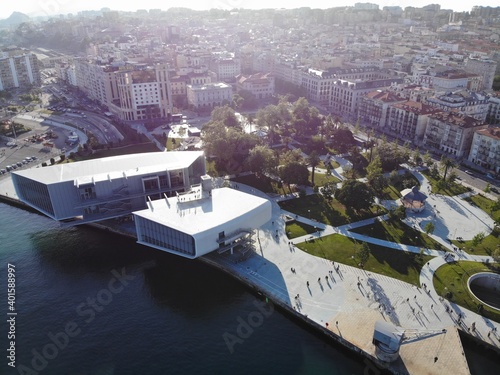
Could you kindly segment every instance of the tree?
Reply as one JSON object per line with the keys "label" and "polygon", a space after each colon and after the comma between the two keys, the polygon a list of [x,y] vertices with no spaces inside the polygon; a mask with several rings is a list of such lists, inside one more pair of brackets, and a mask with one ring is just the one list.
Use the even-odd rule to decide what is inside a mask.
{"label": "tree", "polygon": [[491,255],[493,258],[495,262],[500,262],[500,249],[498,248],[496,248],[492,253]]}
{"label": "tree", "polygon": [[344,182],[341,188],[337,190],[335,194],[335,198],[342,204],[355,210],[361,210],[368,209],[372,205],[374,198],[374,193],[372,189],[366,184],[360,181],[354,180],[349,180]]}
{"label": "tree", "polygon": [[377,155],[373,160],[366,168],[367,174],[366,178],[368,183],[376,193],[380,194],[387,185],[387,181],[383,174],[380,158]]}
{"label": "tree", "polygon": [[423,157],[423,161],[429,169],[433,166],[434,162],[434,161],[429,151],[426,151],[426,152]]}
{"label": "tree", "polygon": [[406,218],[406,209],[403,205],[399,205],[399,206],[391,208],[389,211],[389,215],[388,213],[390,219],[398,220],[402,220]]}
{"label": "tree", "polygon": [[314,187],[315,168],[319,165],[321,161],[319,156],[317,152],[316,151],[312,151],[308,157],[307,160],[312,169],[311,182]]}
{"label": "tree", "polygon": [[434,232],[435,228],[435,227],[434,223],[430,221],[425,225],[424,230],[426,234],[432,234]]}
{"label": "tree", "polygon": [[336,189],[337,189],[337,185],[335,182],[331,181],[328,181],[324,186],[320,188],[320,192],[327,201],[332,201],[334,197]]}
{"label": "tree", "polygon": [[440,162],[441,163],[441,167],[443,171],[443,180],[446,181],[446,179],[447,173],[450,168],[454,168],[456,166],[455,162],[451,159],[443,155]]}
{"label": "tree", "polygon": [[412,158],[415,165],[420,165],[422,161],[422,158],[420,152],[418,148],[416,148],[413,153]]}
{"label": "tree", "polygon": [[279,172],[279,176],[283,182],[290,186],[290,184],[306,185],[308,181],[309,172],[307,168],[304,164],[294,161],[292,161],[280,167]]}
{"label": "tree", "polygon": [[273,151],[266,146],[262,145],[257,145],[249,151],[249,154],[246,160],[246,163],[249,169],[254,172],[259,174],[270,173],[274,173],[277,166],[277,161]]}
{"label": "tree", "polygon": [[474,236],[472,240],[472,244],[474,247],[479,245],[483,240],[485,238],[485,234],[484,232],[480,232]]}
{"label": "tree", "polygon": [[228,127],[239,127],[240,124],[236,116],[234,111],[231,107],[227,106],[221,107],[215,107],[211,114],[211,122],[220,122]]}
{"label": "tree", "polygon": [[352,133],[349,129],[338,128],[333,132],[333,136],[331,141],[331,145],[334,149],[340,153],[346,153],[350,149],[356,144],[354,137]]}
{"label": "tree", "polygon": [[359,261],[361,265],[363,265],[368,261],[370,254],[370,250],[369,246],[367,242],[364,242],[360,245],[356,246],[356,252],[355,256]]}

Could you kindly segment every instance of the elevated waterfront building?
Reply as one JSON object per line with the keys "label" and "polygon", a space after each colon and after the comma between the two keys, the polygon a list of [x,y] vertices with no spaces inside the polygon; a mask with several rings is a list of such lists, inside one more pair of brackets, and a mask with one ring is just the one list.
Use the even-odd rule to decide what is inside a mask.
{"label": "elevated waterfront building", "polygon": [[147,207],[148,201],[175,195],[190,189],[191,185],[200,183],[200,176],[205,175],[205,159],[203,153],[198,151],[184,152],[158,152],[117,156],[18,171],[12,172],[12,178],[16,192],[20,200],[55,220],[72,225],[98,221],[123,216]]}
{"label": "elevated waterfront building", "polygon": [[252,236],[253,230],[263,225],[271,219],[272,207],[269,200],[245,193],[238,190],[227,188],[211,189],[211,179],[207,176],[202,176],[202,184],[195,186],[189,192],[173,197],[149,202],[149,208],[134,213],[134,220],[136,227],[138,242],[147,246],[192,259],[215,251],[219,253],[236,251],[243,255],[252,249],[254,240]]}

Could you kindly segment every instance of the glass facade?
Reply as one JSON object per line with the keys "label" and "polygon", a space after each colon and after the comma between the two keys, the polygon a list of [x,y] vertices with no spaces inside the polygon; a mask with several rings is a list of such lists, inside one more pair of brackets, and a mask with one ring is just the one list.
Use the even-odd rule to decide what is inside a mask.
{"label": "glass facade", "polygon": [[138,230],[139,240],[141,242],[182,254],[193,256],[195,255],[195,242],[192,236],[147,219],[137,216],[136,215],[135,219]]}
{"label": "glass facade", "polygon": [[17,193],[22,200],[27,202],[41,211],[46,213],[52,216],[55,216],[54,210],[51,202],[49,193],[48,188],[45,184],[37,182],[33,180],[14,174],[12,174],[12,178],[16,187]]}

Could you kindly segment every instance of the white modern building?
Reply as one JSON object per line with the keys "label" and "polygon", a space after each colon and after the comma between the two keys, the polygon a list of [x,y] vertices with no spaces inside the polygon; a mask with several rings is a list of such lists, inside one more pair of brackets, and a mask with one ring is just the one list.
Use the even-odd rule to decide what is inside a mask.
{"label": "white modern building", "polygon": [[0,91],[13,88],[26,87],[32,85],[40,85],[41,79],[39,69],[39,62],[35,54],[28,52],[28,53],[21,51],[13,51],[9,52],[0,52]]}
{"label": "white modern building", "polygon": [[232,102],[233,94],[232,86],[225,83],[220,82],[218,83],[212,83],[201,85],[187,85],[187,92],[188,104],[199,109],[205,109],[212,108],[216,106],[221,106],[225,104],[229,104]]}
{"label": "white modern building", "polygon": [[174,197],[151,201],[148,208],[134,213],[134,220],[136,227],[138,243],[174,254],[193,259],[211,252],[237,252],[244,253],[250,250],[254,241],[252,237],[253,230],[263,225],[271,219],[272,207],[269,200],[252,195],[230,188],[211,189],[211,180],[209,176],[202,176],[202,184],[192,187],[192,190]]}
{"label": "white modern building", "polygon": [[117,156],[18,171],[12,172],[12,178],[16,192],[20,200],[53,219],[68,225],[75,225],[123,216],[147,207],[147,202],[187,191],[192,185],[201,183],[201,176],[205,174],[205,159],[202,151],[186,151],[184,152],[158,152]]}

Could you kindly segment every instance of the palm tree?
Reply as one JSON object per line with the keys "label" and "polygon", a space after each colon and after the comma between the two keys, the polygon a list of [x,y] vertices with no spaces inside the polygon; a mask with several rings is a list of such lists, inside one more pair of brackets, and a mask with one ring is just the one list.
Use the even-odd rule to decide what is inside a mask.
{"label": "palm tree", "polygon": [[312,151],[308,157],[308,162],[312,169],[312,174],[311,181],[313,186],[314,186],[315,168],[319,165],[320,161],[321,161],[317,152],[316,151]]}
{"label": "palm tree", "polygon": [[443,180],[447,181],[446,180],[447,173],[449,168],[452,168],[456,166],[455,162],[451,159],[443,155],[442,159],[441,157],[441,162],[442,166],[444,169],[444,173]]}

